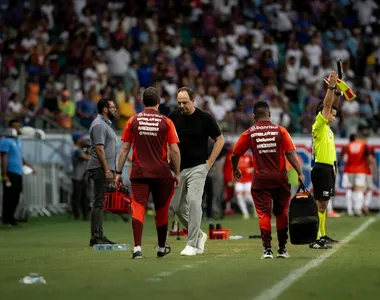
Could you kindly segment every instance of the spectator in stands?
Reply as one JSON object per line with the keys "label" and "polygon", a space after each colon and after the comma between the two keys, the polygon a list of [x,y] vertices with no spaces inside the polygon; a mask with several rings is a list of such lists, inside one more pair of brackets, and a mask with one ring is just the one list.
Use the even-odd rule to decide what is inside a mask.
{"label": "spectator in stands", "polygon": [[70,92],[67,90],[63,90],[61,94],[61,98],[58,104],[59,110],[60,110],[59,121],[62,126],[68,129],[72,128],[72,120],[75,114],[75,105],[70,99]]}
{"label": "spectator in stands", "polygon": [[2,221],[5,226],[16,226],[17,224],[15,217],[15,213],[18,205],[22,188],[23,165],[26,165],[32,169],[35,174],[35,170],[31,164],[24,160],[22,153],[22,149],[20,141],[17,136],[20,134],[21,122],[13,118],[9,123],[9,127],[5,136],[0,139],[1,168],[3,185],[3,210]]}

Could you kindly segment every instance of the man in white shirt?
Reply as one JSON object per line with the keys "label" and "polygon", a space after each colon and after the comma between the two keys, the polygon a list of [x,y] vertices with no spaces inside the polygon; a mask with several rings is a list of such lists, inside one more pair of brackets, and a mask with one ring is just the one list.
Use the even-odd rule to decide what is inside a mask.
{"label": "man in white shirt", "polygon": [[112,48],[106,52],[106,59],[108,63],[109,71],[110,75],[122,79],[126,73],[129,67],[129,64],[131,60],[131,56],[129,52],[122,46],[118,43],[116,44],[115,44],[113,48]]}
{"label": "man in white shirt", "polygon": [[321,47],[318,43],[318,41],[317,36],[313,36],[310,44],[307,44],[305,47],[305,52],[310,62],[311,66],[314,66],[321,65],[322,61],[322,51]]}

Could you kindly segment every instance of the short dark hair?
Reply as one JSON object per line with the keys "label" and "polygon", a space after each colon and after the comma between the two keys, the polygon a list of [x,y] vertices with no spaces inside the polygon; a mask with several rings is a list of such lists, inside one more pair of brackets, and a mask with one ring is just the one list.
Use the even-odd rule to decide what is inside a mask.
{"label": "short dark hair", "polygon": [[159,93],[157,89],[153,87],[149,87],[144,91],[143,96],[143,103],[145,107],[153,107],[160,103],[160,97]]}
{"label": "short dark hair", "polygon": [[182,87],[177,90],[177,97],[179,93],[182,92],[187,92],[189,97],[191,101],[193,101],[195,97],[195,95],[194,91],[190,88],[185,86],[186,87]]}
{"label": "short dark hair", "polygon": [[349,137],[349,141],[352,142],[356,140],[356,135],[355,134],[351,134]]}
{"label": "short dark hair", "polygon": [[109,102],[113,101],[112,100],[107,98],[103,98],[99,100],[97,104],[97,109],[99,114],[102,114],[104,108],[109,108]]}
{"label": "short dark hair", "polygon": [[259,117],[263,117],[269,115],[270,109],[268,103],[264,101],[258,101],[254,104],[253,111],[254,115],[255,115]]}
{"label": "short dark hair", "polygon": [[[316,112],[316,115],[318,115],[320,111],[321,113],[323,109],[324,104],[323,106],[323,101],[322,101],[318,104]],[[338,109],[337,107],[333,105],[332,108],[333,109],[337,111]]]}
{"label": "short dark hair", "polygon": [[21,123],[21,121],[17,119],[12,119],[8,122],[8,126],[11,127],[15,124],[20,123]]}

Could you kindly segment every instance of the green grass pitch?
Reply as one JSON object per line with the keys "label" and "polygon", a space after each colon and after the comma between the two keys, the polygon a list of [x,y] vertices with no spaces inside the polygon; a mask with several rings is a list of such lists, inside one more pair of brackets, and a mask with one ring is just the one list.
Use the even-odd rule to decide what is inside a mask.
{"label": "green grass pitch", "polygon": [[[204,254],[193,257],[182,257],[178,255],[185,245],[185,238],[177,242],[176,237],[169,237],[168,242],[172,248],[172,253],[162,259],[157,259],[155,250],[156,236],[153,218],[147,215],[143,239],[143,260],[132,260],[130,251],[94,251],[89,245],[89,222],[74,222],[66,216],[55,216],[51,218],[35,218],[17,228],[0,228],[0,299],[8,300],[19,299],[50,299],[55,300],[96,299],[161,299],[170,300],[205,299],[228,300],[253,299],[297,269],[303,266],[326,251],[309,249],[307,245],[299,246],[288,245],[289,259],[260,260],[262,249],[260,240],[247,238],[251,234],[259,234],[257,220],[244,221],[237,217],[230,217],[221,221],[223,227],[230,228],[232,235],[242,235],[246,238],[240,240],[208,240]],[[376,220],[365,231],[341,248],[318,267],[309,271],[277,298],[279,299],[377,299],[379,291],[380,271],[380,222]],[[104,225],[106,237],[119,243],[129,243],[133,246],[131,224],[122,222],[119,218],[108,217]],[[334,238],[342,239],[366,221],[368,217],[358,218],[343,217],[339,219],[327,219],[328,234]],[[18,279],[34,271],[45,277],[47,285],[21,285]],[[207,231],[208,225],[205,221],[201,226]],[[277,246],[274,238],[273,247],[276,251]]]}

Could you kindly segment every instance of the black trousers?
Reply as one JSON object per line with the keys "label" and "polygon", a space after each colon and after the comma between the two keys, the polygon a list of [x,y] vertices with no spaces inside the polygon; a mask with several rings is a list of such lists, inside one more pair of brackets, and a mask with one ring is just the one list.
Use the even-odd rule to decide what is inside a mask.
{"label": "black trousers", "polygon": [[106,179],[105,174],[103,168],[89,169],[90,177],[94,182],[94,200],[91,212],[91,238],[103,238],[103,228],[104,206],[104,195],[107,191],[109,184]]}
{"label": "black trousers", "polygon": [[3,180],[3,203],[2,220],[3,224],[15,224],[16,222],[14,215],[16,211],[20,199],[20,195],[22,191],[22,176],[11,172],[8,172],[7,174],[11,184],[10,188],[6,186]]}
{"label": "black trousers", "polygon": [[87,193],[88,185],[88,181],[84,179],[82,180],[76,180],[72,180],[73,185],[72,204],[72,209],[73,215],[75,219],[80,219],[81,215],[84,220],[88,219],[89,213],[89,207],[90,203],[89,198]]}

